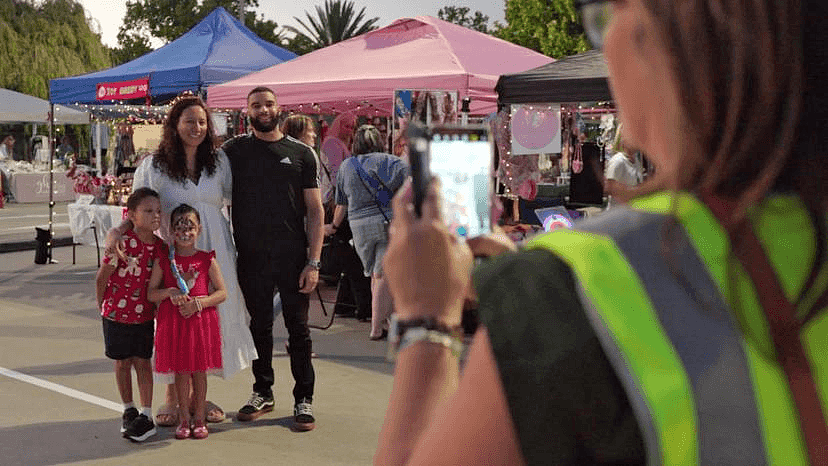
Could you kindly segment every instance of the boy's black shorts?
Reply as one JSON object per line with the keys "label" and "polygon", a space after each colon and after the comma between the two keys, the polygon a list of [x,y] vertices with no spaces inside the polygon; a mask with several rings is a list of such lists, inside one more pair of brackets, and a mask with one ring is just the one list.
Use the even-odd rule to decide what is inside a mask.
{"label": "boy's black shorts", "polygon": [[144,359],[150,359],[153,353],[154,337],[154,320],[139,324],[126,324],[103,318],[103,332],[105,347],[105,354],[108,358],[116,360],[122,360],[132,357],[136,357]]}

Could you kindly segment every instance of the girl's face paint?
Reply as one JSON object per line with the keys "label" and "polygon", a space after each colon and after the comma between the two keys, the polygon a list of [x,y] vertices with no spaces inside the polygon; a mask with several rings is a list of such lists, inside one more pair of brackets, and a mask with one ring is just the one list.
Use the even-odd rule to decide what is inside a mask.
{"label": "girl's face paint", "polygon": [[177,245],[187,246],[194,245],[200,231],[200,225],[194,213],[192,213],[177,216],[172,226],[173,234]]}

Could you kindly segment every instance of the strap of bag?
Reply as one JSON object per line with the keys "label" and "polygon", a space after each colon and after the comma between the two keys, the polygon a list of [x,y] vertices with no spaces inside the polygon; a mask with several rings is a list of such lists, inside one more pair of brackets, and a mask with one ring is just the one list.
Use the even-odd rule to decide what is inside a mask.
{"label": "strap of bag", "polygon": [[329,181],[329,182],[333,183],[334,181],[331,177],[330,171],[326,164],[322,160],[320,156],[319,161],[319,162],[323,170]]}
{"label": "strap of bag", "polygon": [[[377,197],[380,192],[379,184],[382,184],[382,188],[387,189],[387,187],[379,179],[379,182],[367,174],[362,165],[358,160],[356,156],[351,156],[351,162],[358,174],[362,183],[366,190],[371,196],[384,219],[387,224],[391,222],[385,213],[381,204]],[[366,183],[366,180],[373,187],[377,195],[373,194]]]}
{"label": "strap of bag", "polygon": [[736,229],[728,228],[728,214],[735,207],[735,203],[723,199],[710,197],[706,203],[720,223],[726,227],[736,257],[741,263],[753,282],[761,305],[766,315],[777,357],[785,373],[799,416],[800,427],[803,434],[811,465],[820,466],[828,466],[828,428],[811,369],[800,338],[802,323],[796,318],[794,306],[786,297],[778,278],[765,252],[750,223],[746,222]]}

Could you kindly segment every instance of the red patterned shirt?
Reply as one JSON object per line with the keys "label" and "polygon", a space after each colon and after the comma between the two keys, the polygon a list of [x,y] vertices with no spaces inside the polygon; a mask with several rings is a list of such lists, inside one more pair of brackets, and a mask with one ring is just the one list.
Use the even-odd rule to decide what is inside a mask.
{"label": "red patterned shirt", "polygon": [[133,230],[128,230],[124,236],[126,261],[118,258],[108,256],[104,258],[104,263],[111,265],[117,260],[116,270],[109,277],[101,308],[101,315],[105,318],[125,324],[137,324],[146,322],[153,319],[155,314],[155,305],[147,300],[147,290],[152,268],[157,259],[157,255],[163,248],[163,242],[155,236],[153,243],[145,243],[141,241]]}

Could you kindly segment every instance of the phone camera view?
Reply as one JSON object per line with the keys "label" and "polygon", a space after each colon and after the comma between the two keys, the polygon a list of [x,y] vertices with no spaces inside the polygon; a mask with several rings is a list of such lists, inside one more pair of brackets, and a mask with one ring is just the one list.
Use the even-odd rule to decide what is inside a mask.
{"label": "phone camera view", "polygon": [[485,134],[468,133],[456,134],[436,134],[432,135],[430,147],[430,167],[432,174],[440,178],[443,202],[442,214],[450,230],[461,237],[473,237],[491,232],[489,180],[491,171],[491,146]]}

